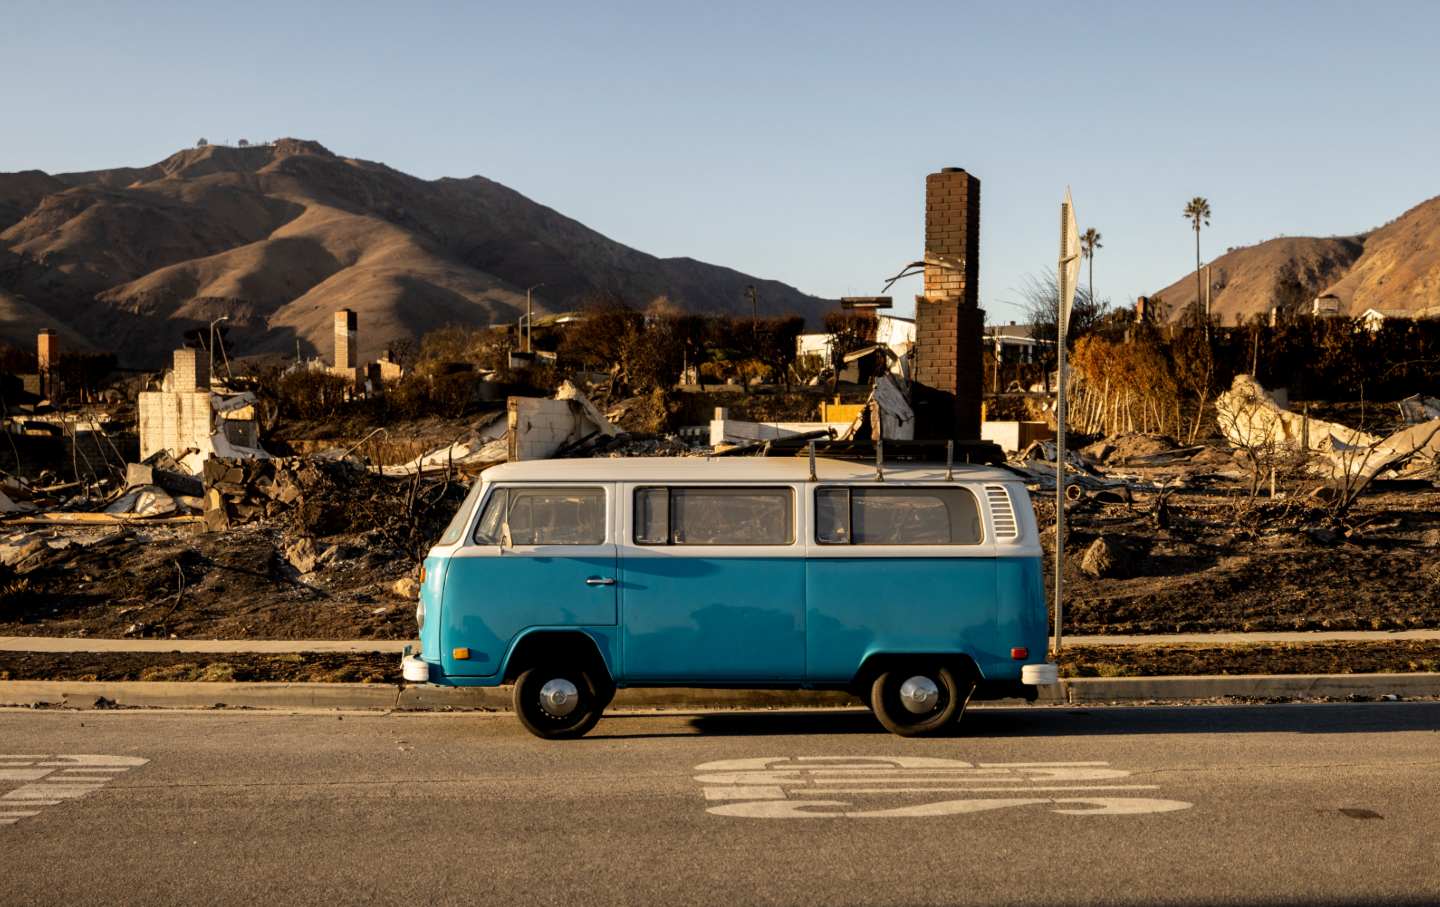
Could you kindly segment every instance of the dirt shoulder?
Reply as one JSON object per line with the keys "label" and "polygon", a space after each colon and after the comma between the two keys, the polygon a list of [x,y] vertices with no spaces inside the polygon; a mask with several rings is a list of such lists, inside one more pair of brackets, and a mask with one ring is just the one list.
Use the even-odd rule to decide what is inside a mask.
{"label": "dirt shoulder", "polygon": [[[1363,496],[1341,525],[1329,520],[1322,502],[1295,493],[1285,499],[1249,501],[1239,480],[1214,477],[1163,495],[1136,493],[1127,501],[1106,503],[1091,497],[1069,508],[1066,569],[1066,631],[1075,634],[1152,634],[1156,633],[1427,629],[1440,627],[1440,490],[1433,487],[1384,487]],[[1034,501],[1042,532],[1048,588],[1053,567],[1054,500],[1038,493]],[[1087,569],[1086,553],[1102,538],[1115,563],[1099,577]]]}
{"label": "dirt shoulder", "polygon": [[1062,677],[1122,677],[1204,675],[1291,674],[1351,674],[1440,672],[1440,641],[1388,641],[1371,643],[1341,642],[1334,643],[1145,646],[1065,646],[1059,661]]}

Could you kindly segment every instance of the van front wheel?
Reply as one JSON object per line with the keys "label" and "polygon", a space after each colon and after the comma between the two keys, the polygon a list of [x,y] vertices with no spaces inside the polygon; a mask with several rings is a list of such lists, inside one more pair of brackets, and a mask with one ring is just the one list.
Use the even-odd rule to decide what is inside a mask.
{"label": "van front wheel", "polygon": [[974,685],[967,679],[960,679],[951,668],[942,664],[909,664],[884,672],[875,679],[870,692],[870,704],[877,718],[886,729],[900,736],[921,736],[939,733],[960,718]]}
{"label": "van front wheel", "polygon": [[526,670],[516,679],[513,689],[513,704],[517,716],[526,729],[537,736],[547,739],[569,739],[581,737],[594,727],[602,715],[605,704],[588,672],[575,667],[540,665]]}

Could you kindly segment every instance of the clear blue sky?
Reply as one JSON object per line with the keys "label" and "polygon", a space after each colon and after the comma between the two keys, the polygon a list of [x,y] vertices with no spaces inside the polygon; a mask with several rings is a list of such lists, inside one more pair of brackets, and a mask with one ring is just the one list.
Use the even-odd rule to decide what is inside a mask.
{"label": "clear blue sky", "polygon": [[[486,175],[632,246],[663,256],[687,255],[785,281],[818,295],[868,294],[921,250],[923,176],[942,166],[964,166],[983,180],[981,298],[993,321],[1009,320],[1024,277],[1054,263],[1059,199],[1072,185],[1080,224],[1102,230],[1105,245],[1096,260],[1097,292],[1118,302],[1160,288],[1193,268],[1193,238],[1179,211],[1194,194],[1210,198],[1215,219],[1203,238],[1205,256],[1278,235],[1349,233],[1372,228],[1440,191],[1440,3],[805,3],[797,2],[513,3],[168,3],[0,1],[0,81],[5,87],[0,169],[74,170],[153,163],[203,135],[213,141],[298,136],[423,177]],[[907,302],[920,288],[914,279],[895,290]]]}

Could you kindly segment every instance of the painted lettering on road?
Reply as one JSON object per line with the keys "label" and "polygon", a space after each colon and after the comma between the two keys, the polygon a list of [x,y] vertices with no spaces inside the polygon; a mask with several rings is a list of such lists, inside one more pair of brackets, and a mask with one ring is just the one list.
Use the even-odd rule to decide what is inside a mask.
{"label": "painted lettering on road", "polygon": [[706,801],[718,804],[707,808],[711,814],[750,818],[913,818],[970,814],[1016,808],[1041,808],[1064,815],[1130,815],[1171,812],[1190,808],[1189,802],[1149,796],[1159,785],[1127,783],[1131,773],[1102,762],[1051,762],[975,763],[936,757],[845,757],[758,757],[710,762],[694,767]]}
{"label": "painted lettering on road", "polygon": [[[98,790],[123,773],[147,763],[147,759],[136,757],[101,755],[0,755],[0,826],[11,825],[39,814],[43,808],[82,798]],[[10,786],[18,781],[20,786]]]}

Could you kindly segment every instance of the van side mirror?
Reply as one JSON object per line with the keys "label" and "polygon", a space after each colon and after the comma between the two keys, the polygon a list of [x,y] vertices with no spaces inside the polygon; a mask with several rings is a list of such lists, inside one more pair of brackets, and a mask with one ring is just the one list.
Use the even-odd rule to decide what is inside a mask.
{"label": "van side mirror", "polygon": [[500,543],[502,549],[508,549],[513,548],[513,539],[508,521],[502,523]]}

